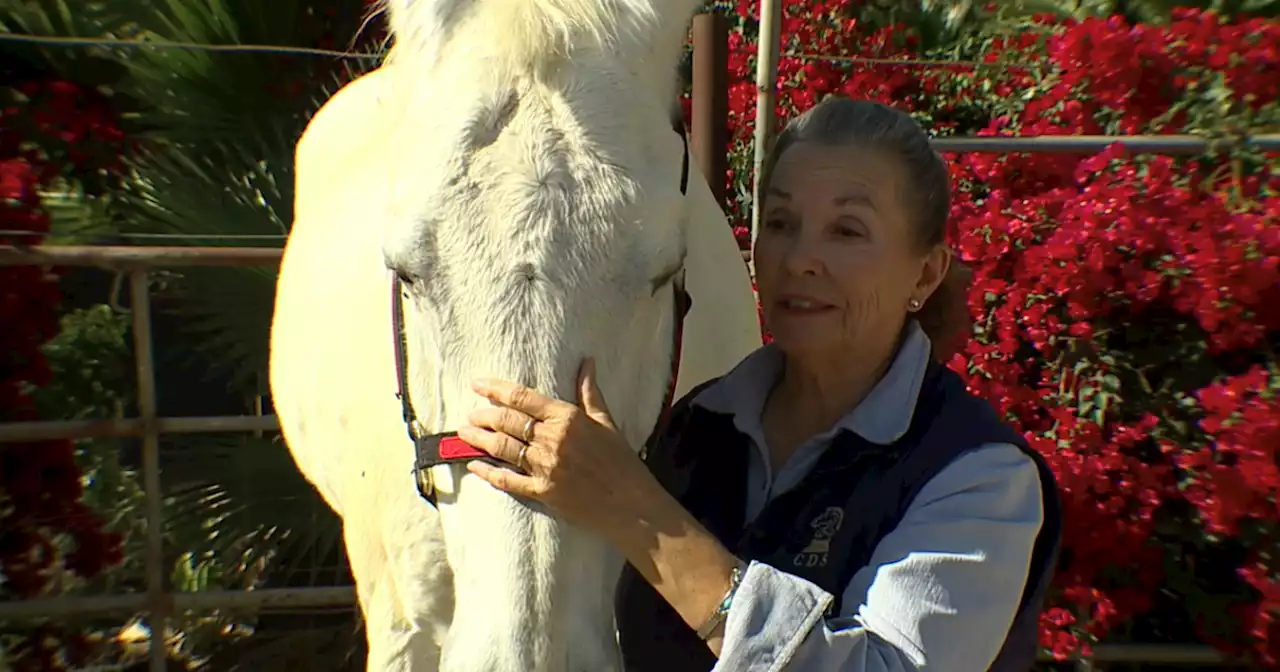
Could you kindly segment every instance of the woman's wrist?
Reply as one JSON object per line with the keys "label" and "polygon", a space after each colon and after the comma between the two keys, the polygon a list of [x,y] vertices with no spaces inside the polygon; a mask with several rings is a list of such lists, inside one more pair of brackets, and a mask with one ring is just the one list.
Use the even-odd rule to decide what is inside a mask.
{"label": "woman's wrist", "polygon": [[[658,492],[646,495],[646,504],[631,510],[641,512],[633,524],[620,526],[613,531],[614,542],[633,566],[695,631],[704,627],[716,614],[747,567],[726,548],[666,491],[658,487]],[[713,651],[718,653],[723,621],[710,627],[706,638]]]}
{"label": "woman's wrist", "polygon": [[611,508],[625,518],[608,527],[606,533],[612,543],[638,568],[645,562],[653,562],[651,555],[663,545],[664,540],[693,533],[711,536],[698,522],[646,469],[643,478],[635,479],[633,486],[616,493],[622,500]]}
{"label": "woman's wrist", "polygon": [[716,608],[695,631],[698,636],[705,641],[710,642],[714,639],[723,639],[723,627],[727,619],[728,613],[732,606],[733,601],[747,567],[747,563],[739,560],[730,573],[730,585]]}

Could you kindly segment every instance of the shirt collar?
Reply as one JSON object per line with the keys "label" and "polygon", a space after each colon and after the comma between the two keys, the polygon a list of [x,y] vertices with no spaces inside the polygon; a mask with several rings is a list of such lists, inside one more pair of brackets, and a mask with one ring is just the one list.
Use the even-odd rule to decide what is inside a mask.
{"label": "shirt collar", "polygon": [[[829,439],[842,430],[855,432],[870,442],[883,445],[892,444],[908,431],[931,353],[930,340],[915,320],[908,320],[907,334],[890,367],[863,401],[816,439]],[[697,395],[691,402],[711,411],[731,415],[738,430],[754,437],[760,433],[760,420],[764,405],[782,369],[785,355],[772,342],[754,351],[727,374]]]}

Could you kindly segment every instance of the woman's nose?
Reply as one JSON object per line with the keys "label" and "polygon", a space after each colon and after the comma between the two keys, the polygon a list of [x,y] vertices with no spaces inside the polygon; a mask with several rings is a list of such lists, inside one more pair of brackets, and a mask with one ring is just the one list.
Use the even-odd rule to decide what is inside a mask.
{"label": "woman's nose", "polygon": [[792,238],[785,252],[784,263],[789,274],[796,275],[817,275],[822,269],[822,263],[820,242],[809,236],[802,235]]}

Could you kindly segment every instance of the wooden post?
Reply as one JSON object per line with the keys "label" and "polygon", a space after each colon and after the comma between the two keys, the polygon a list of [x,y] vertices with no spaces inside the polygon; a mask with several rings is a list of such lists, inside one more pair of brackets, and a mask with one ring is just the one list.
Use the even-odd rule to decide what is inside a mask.
{"label": "wooden post", "polygon": [[696,15],[693,22],[692,126],[691,130],[692,152],[712,192],[722,207],[725,203],[726,193],[728,126],[728,28],[726,19],[720,12],[711,11]]}

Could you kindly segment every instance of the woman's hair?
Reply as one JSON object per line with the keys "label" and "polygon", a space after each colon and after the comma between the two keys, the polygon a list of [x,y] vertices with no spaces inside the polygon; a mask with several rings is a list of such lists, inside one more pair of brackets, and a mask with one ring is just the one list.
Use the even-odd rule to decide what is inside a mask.
{"label": "woman's hair", "polygon": [[946,166],[940,155],[932,149],[927,134],[919,124],[907,114],[877,102],[829,96],[789,123],[777,136],[764,164],[762,185],[767,188],[778,159],[794,144],[805,143],[831,147],[847,147],[854,150],[873,150],[898,160],[908,181],[904,205],[912,214],[913,233],[920,250],[927,250],[943,241],[950,205],[950,180]]}
{"label": "woman's hair", "polygon": [[[854,100],[838,96],[830,96],[790,122],[777,136],[763,166],[760,194],[764,196],[779,158],[795,143],[808,143],[830,147],[846,147],[853,151],[874,151],[897,160],[907,181],[903,205],[911,215],[913,235],[917,250],[926,251],[943,242],[950,209],[950,179],[944,160],[931,146],[927,134],[915,120],[905,113],[874,101]],[[965,292],[954,284],[966,282],[965,268],[958,266],[916,314],[916,318],[935,344],[941,347],[956,340],[957,328],[967,330],[967,312],[964,308]]]}

